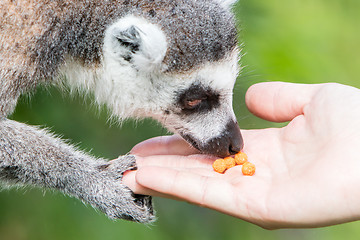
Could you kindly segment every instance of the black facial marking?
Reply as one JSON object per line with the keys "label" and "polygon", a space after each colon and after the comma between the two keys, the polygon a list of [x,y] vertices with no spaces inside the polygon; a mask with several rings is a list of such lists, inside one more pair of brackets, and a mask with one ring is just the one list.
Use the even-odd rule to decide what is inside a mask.
{"label": "black facial marking", "polygon": [[181,110],[181,114],[185,114],[188,115],[193,113],[206,112],[210,111],[218,106],[219,106],[219,100],[220,94],[209,87],[205,87],[200,84],[193,84],[187,89],[182,92],[178,95],[177,103]]}

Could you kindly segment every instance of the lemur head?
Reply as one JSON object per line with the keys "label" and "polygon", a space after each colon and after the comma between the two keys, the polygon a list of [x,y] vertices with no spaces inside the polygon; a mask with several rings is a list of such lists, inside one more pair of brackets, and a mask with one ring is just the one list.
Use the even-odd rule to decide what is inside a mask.
{"label": "lemur head", "polygon": [[[228,9],[222,6],[218,2],[209,0],[201,1],[177,1],[183,4],[176,4],[170,3],[165,7],[151,8],[147,7],[146,11],[132,12],[109,25],[105,33],[103,49],[104,76],[102,82],[98,82],[96,88],[96,96],[100,102],[106,102],[115,114],[121,118],[132,117],[151,117],[159,121],[171,131],[179,134],[196,148],[203,152],[220,156],[226,156],[242,150],[243,142],[232,107],[232,91],[238,72],[238,50],[234,22]],[[231,1],[224,1],[225,4]]]}

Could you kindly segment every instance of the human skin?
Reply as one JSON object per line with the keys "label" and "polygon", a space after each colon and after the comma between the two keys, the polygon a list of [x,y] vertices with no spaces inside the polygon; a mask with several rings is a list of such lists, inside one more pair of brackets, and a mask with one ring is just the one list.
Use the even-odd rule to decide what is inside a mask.
{"label": "human skin", "polygon": [[126,173],[123,180],[135,193],[161,196],[185,201],[221,212],[253,223],[267,229],[317,227],[332,225],[360,219],[360,157],[357,151],[360,147],[360,89],[335,83],[319,84],[295,84],[279,82],[255,84],[248,89],[245,100],[250,111],[261,118],[276,122],[290,122],[284,127],[242,131],[245,144],[244,150],[247,154],[250,162],[256,165],[255,176],[244,176],[241,172],[241,166],[236,166],[221,174],[214,172],[212,165],[215,157],[200,154],[178,136],[165,136],[147,140],[135,146],[131,153],[137,155],[138,170]]}

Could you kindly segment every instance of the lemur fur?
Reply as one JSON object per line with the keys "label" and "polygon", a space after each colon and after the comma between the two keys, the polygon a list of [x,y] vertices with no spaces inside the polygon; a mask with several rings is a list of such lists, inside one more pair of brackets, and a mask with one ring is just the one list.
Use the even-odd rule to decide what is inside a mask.
{"label": "lemur fur", "polygon": [[98,104],[106,105],[118,119],[151,117],[158,120],[171,131],[179,134],[202,152],[224,156],[240,151],[243,145],[241,135],[232,108],[232,91],[239,69],[236,30],[233,16],[230,11],[231,0],[1,0],[0,8],[0,180],[7,184],[33,184],[41,187],[58,189],[98,208],[112,218],[121,218],[141,222],[148,222],[154,219],[151,197],[135,195],[121,182],[123,172],[136,167],[134,155],[121,156],[115,160],[97,159],[73,147],[45,130],[7,119],[14,111],[19,95],[36,90],[37,85],[66,83],[70,88],[93,94]]}

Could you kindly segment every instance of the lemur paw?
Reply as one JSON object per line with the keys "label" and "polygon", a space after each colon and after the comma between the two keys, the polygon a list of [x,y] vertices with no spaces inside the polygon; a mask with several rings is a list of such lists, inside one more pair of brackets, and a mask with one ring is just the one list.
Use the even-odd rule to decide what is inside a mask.
{"label": "lemur paw", "polygon": [[123,173],[128,170],[132,170],[136,169],[135,157],[131,155],[125,155],[127,156],[122,156],[115,160],[113,160],[104,165],[99,166],[101,178],[106,181],[99,181],[98,185],[99,189],[95,192],[95,196],[93,204],[110,218],[113,219],[124,219],[143,223],[147,223],[155,220],[151,196],[141,195],[136,195],[126,186],[121,182]]}

